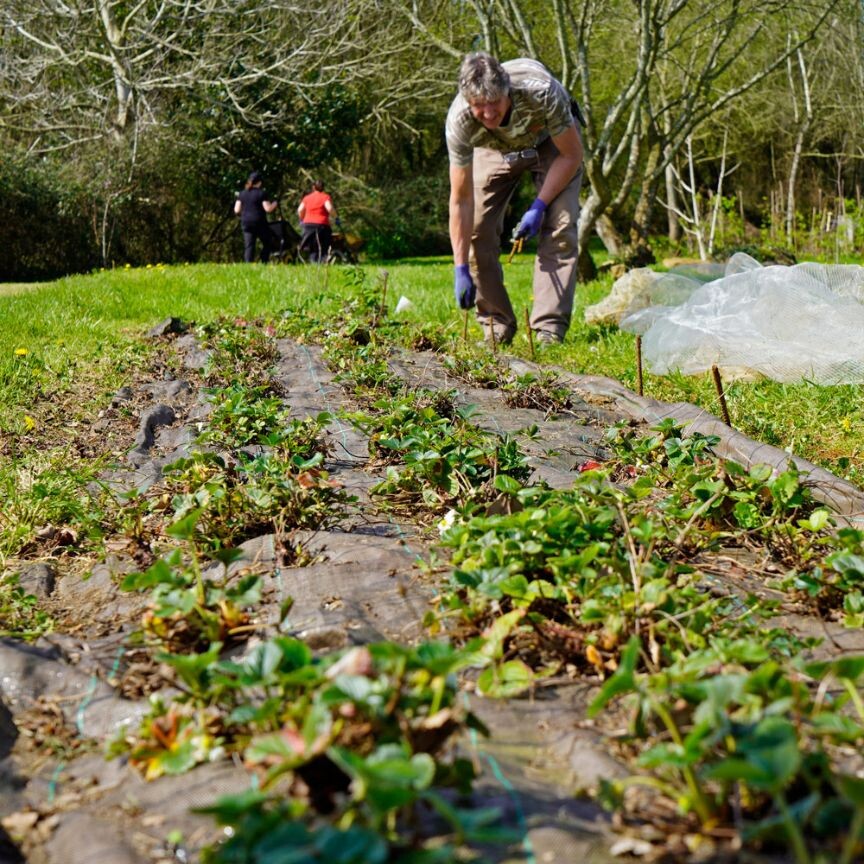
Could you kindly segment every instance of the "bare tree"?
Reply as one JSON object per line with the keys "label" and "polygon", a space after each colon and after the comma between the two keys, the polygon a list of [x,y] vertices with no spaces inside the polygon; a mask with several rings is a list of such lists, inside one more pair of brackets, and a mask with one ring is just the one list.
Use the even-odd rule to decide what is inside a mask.
{"label": "bare tree", "polygon": [[787,185],[786,220],[786,243],[791,246],[794,241],[794,232],[796,212],[796,184],[805,140],[813,119],[813,111],[808,70],[805,61],[803,52],[800,48],[794,53],[800,78],[802,107],[799,102],[796,91],[793,58],[788,59],[787,71],[793,109],[793,118],[796,129],[795,141],[789,171]]}
{"label": "bare tree", "polygon": [[714,252],[718,220],[723,201],[723,187],[726,177],[737,169],[738,165],[728,168],[726,164],[728,135],[724,135],[723,146],[716,188],[709,193],[710,217],[703,211],[703,200],[696,173],[692,137],[688,137],[685,143],[685,152],[687,171],[686,178],[675,163],[670,163],[669,169],[673,177],[672,187],[675,192],[673,199],[662,202],[665,207],[675,213],[683,230],[696,241],[697,249],[701,260],[709,260]]}
{"label": "bare tree", "polygon": [[[668,168],[696,128],[764,80],[813,38],[840,0],[771,0],[722,0],[709,4],[692,0],[645,0],[636,4],[619,0],[553,0],[551,11],[537,0],[469,0],[468,5],[478,24],[484,48],[502,56],[527,55],[544,61],[579,96],[587,122],[583,135],[586,146],[585,171],[589,189],[580,220],[580,253],[583,275],[591,275],[586,246],[595,227],[610,250],[621,251],[625,241],[617,234],[613,219],[629,206],[634,190],[639,193],[628,241],[633,245],[644,243],[660,183],[667,180]],[[786,41],[789,22],[794,22],[800,36]],[[393,0],[404,8],[413,0]]]}
{"label": "bare tree", "polygon": [[110,253],[111,215],[117,202],[134,193],[137,158],[143,141],[168,136],[178,113],[196,110],[229,118],[209,141],[211,147],[230,147],[225,135],[239,137],[250,127],[275,128],[303,103],[314,103],[335,86],[361,94],[369,110],[364,123],[371,136],[410,127],[411,108],[419,93],[441,94],[444,85],[429,59],[442,53],[382,0],[330,0],[314,5],[292,0],[6,0],[0,6],[3,73],[0,78],[0,136],[35,154],[69,154],[73,159],[92,158],[93,227],[106,262]]}
{"label": "bare tree", "polygon": [[[208,89],[214,98],[226,101],[244,122],[261,122],[279,109],[278,93],[315,91],[335,82],[367,77],[362,50],[368,19],[352,3],[304,4],[287,0],[142,0],[6,0],[0,7],[0,22],[6,39],[3,93],[13,110],[1,122],[8,129],[31,137],[34,151],[69,146],[94,136],[127,136],[137,127],[166,121],[160,113],[160,98],[175,92]],[[385,38],[382,53],[394,50]]]}

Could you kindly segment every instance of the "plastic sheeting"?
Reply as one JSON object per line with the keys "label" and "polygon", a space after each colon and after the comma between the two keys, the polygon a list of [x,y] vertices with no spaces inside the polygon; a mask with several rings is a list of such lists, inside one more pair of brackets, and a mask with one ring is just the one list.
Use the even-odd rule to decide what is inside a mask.
{"label": "plastic sheeting", "polygon": [[724,277],[705,284],[678,274],[655,274],[655,278],[641,280],[648,287],[641,293],[633,293],[628,311],[620,320],[620,328],[642,336],[642,356],[647,368],[657,375],[679,370],[685,374],[701,374],[717,364],[727,379],[764,376],[784,383],[806,380],[821,384],[864,383],[864,267],[853,265],[827,265],[807,263],[791,266],[762,266],[749,256],[738,253],[729,260]]}

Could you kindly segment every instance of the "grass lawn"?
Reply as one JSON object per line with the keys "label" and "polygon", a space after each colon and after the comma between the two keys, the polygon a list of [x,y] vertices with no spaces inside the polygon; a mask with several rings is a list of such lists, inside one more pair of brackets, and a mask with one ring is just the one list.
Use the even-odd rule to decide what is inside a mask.
{"label": "grass lawn", "polygon": [[[97,412],[149,347],[139,338],[154,324],[169,315],[203,323],[220,315],[242,316],[277,315],[287,310],[325,321],[364,280],[369,290],[387,283],[387,306],[391,311],[403,295],[413,305],[399,316],[407,325],[437,325],[461,340],[465,319],[453,300],[451,266],[448,258],[418,259],[355,268],[242,265],[159,266],[99,272],[32,286],[0,286],[0,427],[7,455],[13,438],[23,447],[38,440],[40,428],[62,409],[66,417]],[[734,425],[753,438],[791,450],[860,485],[864,484],[864,413],[859,385],[830,387],[762,381],[728,383],[727,400]],[[609,277],[578,287],[573,325],[564,345],[546,351],[544,361],[575,372],[610,376],[636,389],[634,337],[615,328],[587,327],[583,322],[584,307],[601,299],[612,285]],[[645,394],[665,401],[690,401],[719,416],[719,403],[710,377],[659,376],[645,375]],[[533,256],[523,255],[504,267],[507,284],[520,321],[529,304]],[[530,349],[522,326],[511,351],[527,357]],[[470,317],[468,338],[479,341],[482,332]]]}

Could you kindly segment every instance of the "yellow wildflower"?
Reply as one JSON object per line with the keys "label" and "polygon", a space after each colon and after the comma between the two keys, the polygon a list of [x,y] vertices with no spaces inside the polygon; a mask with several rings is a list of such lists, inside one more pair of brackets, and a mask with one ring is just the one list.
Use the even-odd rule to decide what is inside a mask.
{"label": "yellow wildflower", "polygon": [[22,357],[28,355],[28,349],[24,347],[20,347],[15,350],[14,355]]}
{"label": "yellow wildflower", "polygon": [[36,425],[36,421],[31,417],[29,415],[25,415],[23,419],[24,419],[24,423],[28,431],[33,429]]}

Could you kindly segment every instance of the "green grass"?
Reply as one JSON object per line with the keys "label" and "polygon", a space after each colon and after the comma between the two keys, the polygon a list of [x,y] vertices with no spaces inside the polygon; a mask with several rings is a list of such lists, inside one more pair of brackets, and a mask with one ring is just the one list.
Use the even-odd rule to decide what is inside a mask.
{"label": "green grass", "polygon": [[[413,305],[398,317],[408,325],[437,324],[460,340],[465,320],[453,301],[451,264],[445,257],[352,268],[308,268],[288,266],[206,265],[115,270],[71,277],[24,291],[4,292],[0,328],[0,429],[8,456],[10,443],[25,443],[34,418],[67,395],[75,394],[74,411],[95,412],[147,353],[140,336],[167,315],[201,323],[223,314],[243,316],[275,315],[287,309],[320,321],[335,315],[363,272],[368,283],[383,285],[386,273],[388,309],[392,309],[402,295]],[[864,415],[861,386],[830,387],[763,381],[729,383],[726,396],[734,425],[749,436],[790,450],[860,484],[864,483]],[[613,328],[587,327],[583,322],[583,308],[605,296],[612,282],[607,278],[578,287],[573,325],[564,345],[544,352],[543,360],[575,372],[610,376],[635,389],[634,337]],[[710,377],[656,376],[645,374],[645,394],[666,401],[690,401],[719,416],[719,404]],[[521,328],[511,350],[527,358],[529,348],[522,321],[530,300],[533,257],[523,254],[504,266],[505,278]],[[479,341],[482,333],[471,315],[468,338]]]}

